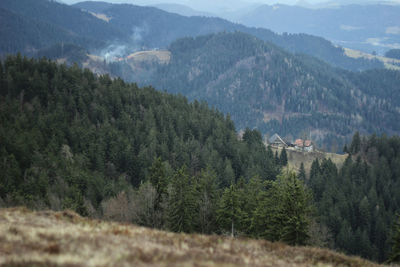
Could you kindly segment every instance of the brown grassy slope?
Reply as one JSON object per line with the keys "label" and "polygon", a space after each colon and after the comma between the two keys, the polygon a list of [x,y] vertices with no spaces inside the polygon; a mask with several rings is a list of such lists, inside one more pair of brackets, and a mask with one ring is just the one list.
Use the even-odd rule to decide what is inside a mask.
{"label": "brown grassy slope", "polygon": [[[348,155],[348,154],[341,155],[339,154],[324,152],[319,151],[307,152],[298,151],[293,149],[286,149],[288,157],[288,161],[289,169],[298,172],[300,168],[301,163],[303,162],[307,175],[310,170],[313,161],[318,158],[320,162],[324,159],[331,159],[334,164],[340,169],[344,162]],[[279,155],[281,151],[281,148],[277,148],[271,147],[274,154],[277,149]]]}
{"label": "brown grassy slope", "polygon": [[400,60],[396,59],[389,58],[381,56],[378,56],[366,53],[360,51],[347,48],[344,48],[344,51],[347,56],[353,58],[362,58],[369,59],[371,60],[376,59],[384,63],[385,68],[390,69],[396,70],[400,70],[400,67],[397,65],[400,64]]}
{"label": "brown grassy slope", "polygon": [[233,239],[228,237],[178,234],[144,228],[131,225],[94,220],[83,218],[70,211],[58,212],[47,211],[35,212],[20,208],[0,210],[0,265],[13,266],[137,266],[285,266],[377,266],[373,263],[354,257],[350,257],[324,249],[301,247],[292,247],[279,243],[272,243],[267,241],[243,239]]}

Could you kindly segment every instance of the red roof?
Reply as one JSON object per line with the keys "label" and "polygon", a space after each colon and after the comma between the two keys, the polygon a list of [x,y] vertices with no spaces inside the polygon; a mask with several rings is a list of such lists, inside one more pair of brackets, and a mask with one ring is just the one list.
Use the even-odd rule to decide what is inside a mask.
{"label": "red roof", "polygon": [[304,141],[301,139],[297,139],[294,144],[299,147],[308,147],[312,145],[312,142],[310,140],[306,140]]}
{"label": "red roof", "polygon": [[301,139],[297,139],[294,144],[297,146],[302,147],[303,145],[303,140]]}

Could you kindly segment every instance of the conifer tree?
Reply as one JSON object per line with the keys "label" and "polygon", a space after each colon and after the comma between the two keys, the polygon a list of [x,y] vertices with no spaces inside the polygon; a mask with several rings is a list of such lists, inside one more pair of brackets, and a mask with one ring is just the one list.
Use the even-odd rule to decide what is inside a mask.
{"label": "conifer tree", "polygon": [[167,194],[167,190],[168,182],[166,173],[165,168],[160,157],[159,157],[154,160],[152,165],[149,170],[149,179],[151,183],[156,190],[156,197],[154,205],[155,205],[155,210],[160,210],[161,208],[161,204],[163,197]]}
{"label": "conifer tree", "polygon": [[350,153],[355,154],[359,152],[360,152],[361,146],[361,140],[359,132],[358,131],[354,134],[350,148]]}
{"label": "conifer tree", "polygon": [[168,217],[168,221],[169,229],[175,232],[191,232],[195,229],[193,223],[196,215],[196,207],[194,195],[194,188],[193,184],[188,175],[185,166],[183,166],[174,173],[170,186],[169,194]]}
{"label": "conifer tree", "polygon": [[283,196],[281,200],[281,208],[280,213],[282,214],[283,220],[282,235],[281,240],[291,245],[304,245],[308,237],[308,227],[310,223],[310,218],[312,210],[311,201],[311,193],[305,188],[303,183],[297,178],[294,172],[287,173],[289,174],[279,176],[277,182],[279,190]]}
{"label": "conifer tree", "polygon": [[218,196],[218,191],[217,178],[215,173],[208,166],[206,169],[201,171],[197,184],[197,190],[196,194],[197,198],[198,212],[199,230],[201,233],[205,233],[209,234],[215,229],[216,221],[216,212]]}
{"label": "conifer tree", "polygon": [[263,199],[256,211],[253,222],[254,226],[260,237],[273,241],[281,240],[291,245],[304,245],[308,237],[308,228],[312,211],[311,200],[311,194],[305,187],[302,181],[299,180],[294,172],[288,172],[278,176],[276,181],[270,182],[267,190],[264,194]]}
{"label": "conifer tree", "polygon": [[303,162],[302,162],[300,166],[299,175],[300,176],[298,176],[301,181],[304,182],[306,181],[306,174]]}
{"label": "conifer tree", "polygon": [[285,148],[283,148],[281,152],[279,160],[281,165],[282,166],[286,166],[288,162],[288,160],[287,153]]}
{"label": "conifer tree", "polygon": [[394,230],[392,242],[392,247],[391,252],[389,256],[388,263],[400,262],[400,216],[398,216],[394,226]]}
{"label": "conifer tree", "polygon": [[241,211],[239,205],[239,200],[237,192],[236,186],[232,184],[231,186],[225,189],[220,200],[217,212],[217,221],[220,227],[224,230],[231,233],[232,238],[235,234],[236,228],[235,228],[239,221],[241,217]]}

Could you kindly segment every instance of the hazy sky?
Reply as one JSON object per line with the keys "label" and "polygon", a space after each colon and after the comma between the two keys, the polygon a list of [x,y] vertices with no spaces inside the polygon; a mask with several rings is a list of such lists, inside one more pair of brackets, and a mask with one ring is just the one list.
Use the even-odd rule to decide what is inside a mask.
{"label": "hazy sky", "polygon": [[[259,4],[270,4],[270,5],[279,3],[293,5],[297,3],[301,3],[304,5],[305,3],[313,5],[317,4],[326,3],[342,3],[340,4],[358,3],[363,4],[361,3],[375,2],[373,3],[382,2],[386,1],[368,0],[96,0],[99,1],[103,1],[113,3],[128,3],[140,5],[153,5],[163,3],[173,3],[182,4],[190,7],[197,10],[202,11],[209,11],[214,12],[223,11],[233,11],[248,7],[252,5]],[[77,2],[86,1],[84,0],[58,0],[68,4],[72,4]],[[390,1],[400,3],[400,0],[388,0]],[[95,0],[88,0],[93,1]]]}
{"label": "hazy sky", "polygon": [[[197,0],[199,1],[193,0],[104,0],[105,2],[118,3],[128,3],[144,5],[148,4],[149,5],[160,3],[177,3],[187,5],[194,5],[192,4],[198,5],[207,3],[209,5],[214,5],[212,4],[219,5],[223,4],[225,5],[229,5],[233,2],[253,3],[268,4],[282,3],[287,4],[295,4],[300,0],[232,0]],[[84,1],[88,0],[60,0],[63,2],[70,4]],[[325,2],[329,2],[326,0],[307,0],[306,2],[313,4]]]}

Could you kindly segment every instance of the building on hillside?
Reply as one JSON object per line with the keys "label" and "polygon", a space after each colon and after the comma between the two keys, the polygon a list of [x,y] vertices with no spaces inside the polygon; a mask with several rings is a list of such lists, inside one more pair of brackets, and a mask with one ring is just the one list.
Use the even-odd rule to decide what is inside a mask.
{"label": "building on hillside", "polygon": [[270,139],[269,137],[268,143],[269,145],[277,147],[288,147],[287,141],[286,143],[279,135],[275,133]]}
{"label": "building on hillside", "polygon": [[298,139],[294,142],[295,148],[295,149],[303,151],[309,152],[313,151],[314,147],[311,141],[309,140]]}

